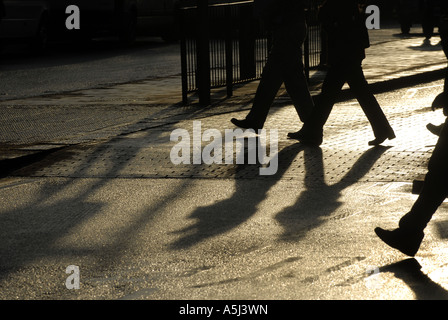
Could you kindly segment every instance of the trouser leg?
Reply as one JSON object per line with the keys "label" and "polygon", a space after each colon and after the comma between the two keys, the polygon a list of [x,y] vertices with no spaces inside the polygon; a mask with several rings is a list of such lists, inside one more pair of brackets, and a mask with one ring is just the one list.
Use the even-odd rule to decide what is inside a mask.
{"label": "trouser leg", "polygon": [[256,93],[251,111],[246,118],[253,123],[261,126],[264,124],[270,108],[282,84],[285,83],[285,87],[292,100],[301,121],[304,122],[313,108],[314,104],[308,88],[308,84],[304,72],[301,47],[306,35],[306,26],[304,22],[299,22],[274,31],[273,40],[273,44],[258,87]]}
{"label": "trouser leg", "polygon": [[321,93],[315,100],[315,105],[313,111],[311,112],[310,119],[304,124],[304,130],[307,135],[315,136],[322,135],[324,125],[327,121],[338,96],[345,82],[345,73],[337,68],[330,67],[324,80]]}
{"label": "trouser leg", "polygon": [[376,98],[370,90],[362,69],[361,65],[352,66],[348,74],[347,80],[350,87],[372,127],[375,137],[381,136],[385,132],[390,132],[392,129],[387,119]]}
{"label": "trouser leg", "polygon": [[428,172],[425,177],[423,188],[418,198],[411,209],[400,221],[400,228],[412,230],[423,231],[423,230],[431,219],[433,215],[448,195],[448,128],[447,124],[448,120],[446,120],[444,127],[428,164]]}
{"label": "trouser leg", "polygon": [[281,74],[276,66],[276,62],[271,55],[270,55],[263,70],[262,76],[259,83],[255,96],[252,107],[249,113],[245,118],[252,123],[257,127],[262,128],[269,112],[271,106],[283,81],[281,77]]}
{"label": "trouser leg", "polygon": [[282,58],[279,62],[286,90],[292,101],[298,115],[301,121],[305,122],[309,116],[314,106],[313,100],[309,91],[308,84],[304,71],[302,49],[302,45],[306,36],[306,23],[299,23],[283,31],[284,36],[286,36],[290,39],[287,43],[285,40],[284,51]]}

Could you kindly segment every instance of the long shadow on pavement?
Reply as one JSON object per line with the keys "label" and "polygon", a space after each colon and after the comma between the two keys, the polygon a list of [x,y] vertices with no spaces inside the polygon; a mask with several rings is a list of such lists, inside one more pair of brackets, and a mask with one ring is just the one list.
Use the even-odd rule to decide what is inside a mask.
{"label": "long shadow on pavement", "polygon": [[[238,179],[235,180],[236,189],[231,197],[210,206],[199,207],[191,214],[189,218],[196,221],[193,225],[174,232],[180,235],[180,238],[170,245],[172,249],[180,249],[187,248],[207,239],[226,232],[240,225],[254,215],[258,211],[258,206],[266,197],[268,192],[282,177],[296,157],[304,148],[299,142],[282,149],[278,154],[279,166],[277,173],[259,184],[254,188],[252,184],[244,183],[245,181]],[[243,165],[244,168],[249,165]]]}
{"label": "long shadow on pavement", "polygon": [[415,258],[409,258],[380,268],[379,271],[384,273],[389,272],[393,273],[395,277],[404,281],[415,294],[417,300],[448,300],[448,291],[434,281],[421,271],[421,266]]}
{"label": "long shadow on pavement", "polygon": [[287,241],[301,238],[307,231],[316,227],[324,222],[320,217],[329,216],[339,208],[342,204],[339,200],[343,190],[360,180],[372,167],[375,163],[388,148],[380,146],[367,150],[356,162],[340,181],[332,185],[328,185],[325,181],[323,157],[321,148],[305,148],[304,153],[305,169],[306,169],[304,185],[305,189],[300,195],[294,205],[286,208],[276,215],[276,220],[283,226],[284,230],[281,239]]}
{"label": "long shadow on pavement", "polygon": [[[172,200],[187,187],[188,180],[183,180],[178,186],[165,195],[153,206],[137,213],[136,220],[119,229],[111,230],[107,228],[96,230],[97,243],[88,243],[81,239],[78,245],[61,245],[65,236],[78,232],[84,235],[84,231],[75,229],[90,221],[97,219],[99,215],[108,212],[108,200],[96,198],[98,194],[102,194],[113,177],[118,175],[129,164],[128,160],[123,161],[112,158],[105,168],[103,174],[91,179],[90,169],[94,168],[96,159],[106,157],[110,148],[101,144],[90,148],[91,152],[83,161],[74,161],[72,175],[37,181],[28,187],[25,182],[21,190],[23,199],[13,206],[3,208],[0,218],[0,282],[6,279],[19,270],[33,273],[33,268],[40,265],[40,259],[55,259],[61,264],[67,266],[68,261],[77,261],[85,264],[81,266],[87,279],[90,272],[114,268],[113,262],[131,248],[139,230],[150,223],[159,210]],[[73,293],[68,290],[57,279],[47,284],[53,296],[64,297]],[[149,131],[141,140],[151,141],[161,133]],[[46,292],[33,289],[33,283],[29,283],[30,289],[37,298],[41,298]],[[128,150],[128,155],[130,159],[139,152],[140,147]],[[66,152],[65,160],[70,160],[71,152]],[[18,294],[24,294],[31,298],[24,290]],[[64,276],[64,270],[60,269],[60,275]],[[118,197],[123,197],[123,194],[114,194]],[[15,197],[17,192],[11,189]],[[83,177],[88,179],[81,181]]]}

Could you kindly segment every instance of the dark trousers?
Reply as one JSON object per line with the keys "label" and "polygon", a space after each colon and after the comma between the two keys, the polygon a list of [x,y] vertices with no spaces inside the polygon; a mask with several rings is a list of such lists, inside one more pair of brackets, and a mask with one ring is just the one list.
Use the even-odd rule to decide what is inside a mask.
{"label": "dark trousers", "polygon": [[409,212],[401,219],[399,224],[401,228],[414,231],[423,231],[427,224],[431,219],[433,215],[448,195],[448,120],[446,120],[444,126],[430,160],[428,164],[428,169],[423,186],[418,198]]}
{"label": "dark trousers", "polygon": [[[435,148],[428,164],[428,171],[426,175],[423,187],[418,198],[411,209],[400,221],[400,228],[416,231],[423,231],[426,226],[438,208],[448,195],[448,119],[446,119],[441,133]],[[442,47],[448,59],[448,26],[446,22],[440,26],[440,33],[442,41]],[[444,92],[448,94],[448,72],[446,73]]]}
{"label": "dark trousers", "polygon": [[304,68],[302,60],[302,45],[306,36],[306,24],[302,22],[276,29],[273,33],[273,43],[256,92],[252,108],[246,118],[249,121],[257,127],[262,128],[269,112],[271,106],[283,82],[287,92],[290,96],[301,121],[304,122],[313,108],[314,104],[308,88],[308,84],[304,72]]}
{"label": "dark trousers", "polygon": [[381,136],[382,133],[392,130],[389,123],[378,102],[370,90],[366,80],[360,63],[349,63],[345,64],[340,64],[330,67],[325,78],[320,96],[317,98],[315,107],[308,122],[305,125],[305,131],[313,136],[322,136],[323,128],[342,89],[343,85],[347,82],[355,96],[372,127],[375,136]]}

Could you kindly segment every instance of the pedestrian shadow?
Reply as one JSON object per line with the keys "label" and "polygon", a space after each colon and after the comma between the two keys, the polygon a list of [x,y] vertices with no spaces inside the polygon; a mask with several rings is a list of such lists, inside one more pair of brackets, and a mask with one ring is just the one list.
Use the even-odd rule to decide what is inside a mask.
{"label": "pedestrian shadow", "polygon": [[[114,261],[118,261],[133,248],[139,231],[151,224],[155,216],[165,208],[166,204],[174,201],[180,193],[188,189],[188,179],[183,180],[175,187],[164,194],[153,204],[148,202],[148,207],[143,210],[129,209],[135,219],[131,219],[128,224],[115,228],[107,226],[101,226],[95,230],[95,241],[89,242],[83,238],[93,237],[88,227],[84,230],[82,226],[95,220],[108,213],[109,198],[116,204],[114,197],[125,198],[130,190],[123,190],[108,194],[111,183],[140,151],[147,145],[144,141],[152,141],[160,137],[160,132],[154,133],[150,130],[140,137],[141,143],[137,143],[135,148],[127,150],[128,159],[121,160],[110,155],[115,151],[114,144],[120,137],[114,138],[107,144],[101,144],[70,150],[62,150],[39,163],[33,164],[24,169],[25,177],[30,176],[41,167],[50,166],[54,164],[72,162],[73,169],[70,174],[40,180],[29,184],[29,187],[24,186],[23,202],[19,201],[13,206],[2,208],[0,216],[0,282],[18,270],[45,258],[51,258],[76,264],[82,264],[86,261],[96,261],[82,267],[85,275],[94,267],[112,272],[115,267]],[[48,284],[57,295],[71,295],[66,289],[56,281]],[[60,245],[64,238],[79,233],[79,244],[72,241],[65,245]],[[111,158],[104,166],[97,166],[97,159]],[[76,161],[76,155],[86,150],[90,151],[80,160]],[[15,196],[17,191],[10,187],[10,194]],[[102,169],[100,174],[96,174],[96,168]],[[43,293],[36,291],[38,298]],[[117,217],[123,212],[117,212]]]}
{"label": "pedestrian shadow", "polygon": [[440,285],[436,283],[429,277],[421,271],[421,266],[415,258],[410,258],[392,264],[381,267],[379,271],[384,273],[388,272],[393,273],[395,277],[405,282],[408,287],[414,292],[417,300],[448,300],[448,291]]}
{"label": "pedestrian shadow", "polygon": [[[205,240],[227,232],[237,227],[246,221],[256,213],[261,202],[266,199],[268,191],[279,181],[290,166],[293,161],[304,148],[299,142],[282,149],[278,154],[279,164],[277,172],[274,175],[254,181],[254,179],[243,179],[235,178],[235,190],[230,198],[220,201],[213,205],[200,207],[190,214],[189,219],[194,221],[194,224],[179,230],[172,232],[180,237],[170,245],[172,249],[185,249]],[[244,170],[251,166],[260,167],[257,165],[240,165],[236,168],[236,172]]]}
{"label": "pedestrian shadow", "polygon": [[[93,267],[111,272],[120,266],[114,262],[119,261],[132,250],[136,250],[140,232],[152,224],[154,219],[191,186],[190,179],[180,179],[177,185],[163,194],[154,203],[148,200],[145,207],[140,209],[128,208],[133,217],[127,224],[114,228],[103,226],[96,230],[94,243],[88,241],[92,235],[86,225],[90,226],[116,208],[110,208],[111,202],[117,203],[113,196],[125,199],[132,196],[129,189],[108,195],[110,186],[116,181],[127,181],[120,178],[134,158],[140,158],[140,151],[149,147],[157,147],[149,152],[145,152],[148,158],[148,172],[151,176],[152,152],[157,160],[158,147],[169,141],[167,134],[178,127],[181,121],[188,121],[200,118],[207,114],[207,110],[199,110],[190,113],[193,107],[184,110],[185,115],[164,124],[162,131],[156,121],[154,128],[150,127],[138,132],[138,137],[134,137],[133,148],[122,143],[116,146],[133,128],[127,129],[107,142],[89,143],[65,148],[45,157],[37,162],[20,168],[10,173],[10,177],[39,177],[35,181],[18,184],[17,188],[24,188],[17,191],[8,186],[3,187],[11,197],[20,197],[19,193],[23,192],[23,201],[16,205],[13,200],[4,202],[0,217],[0,282],[27,266],[39,263],[41,259],[50,258],[72,264],[83,264],[83,273],[88,274]],[[232,228],[254,212],[257,201],[247,202],[245,198],[237,194],[232,199],[239,202],[232,203],[230,199],[221,206],[217,205],[218,212],[212,212],[212,220],[226,214],[229,202],[232,209],[229,220],[225,219],[223,228],[220,222],[212,223],[212,229],[209,236]],[[254,193],[262,200],[263,196],[281,175],[282,167],[273,181],[267,180],[267,186]],[[166,116],[165,112],[174,112],[174,106],[155,113],[140,121],[150,123],[159,116]],[[70,294],[57,280],[48,284],[58,295]],[[201,232],[207,232],[207,223],[199,223],[197,238],[201,239]],[[199,176],[202,166],[193,166],[188,173],[193,176]],[[237,183],[237,191],[242,190],[249,193],[253,190]],[[296,145],[286,150],[297,153],[301,150]],[[209,219],[206,213],[198,213],[198,218]],[[48,168],[51,175],[47,176],[39,171]],[[126,151],[119,158],[116,153],[117,149]],[[79,243],[74,243],[74,235],[79,233]],[[187,242],[194,243],[193,237],[185,236]],[[44,295],[38,289],[35,293],[37,297]],[[148,194],[152,194],[150,190],[141,189]],[[131,178],[138,178],[139,174],[131,175]],[[120,217],[122,212],[117,212],[116,217]],[[69,244],[63,244],[68,237]]]}
{"label": "pedestrian shadow", "polygon": [[[343,190],[357,182],[372,168],[375,163],[389,147],[379,146],[370,149],[365,152],[361,156],[345,175],[341,177],[340,181],[332,185],[328,185],[325,181],[323,154],[321,148],[306,148],[304,151],[305,175],[304,184],[305,190],[302,191],[295,204],[286,208],[276,215],[276,219],[282,226],[284,230],[280,237],[282,241],[298,240],[304,236],[309,230],[317,227],[325,222],[325,217],[329,217],[343,204],[340,200]],[[352,212],[344,215],[356,214]]]}

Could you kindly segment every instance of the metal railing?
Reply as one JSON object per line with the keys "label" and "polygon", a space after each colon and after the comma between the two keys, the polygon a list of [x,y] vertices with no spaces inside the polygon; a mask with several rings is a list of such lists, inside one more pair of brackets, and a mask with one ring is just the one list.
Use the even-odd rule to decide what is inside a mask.
{"label": "metal railing", "polygon": [[[196,6],[179,8],[179,15],[181,38],[182,96],[184,105],[188,103],[188,95],[192,93],[198,93],[200,105],[210,105],[210,91],[215,88],[226,88],[227,96],[233,96],[233,85],[260,79],[270,48],[270,35],[253,16],[253,0],[209,5],[207,0],[198,0]],[[308,36],[305,42],[303,59],[307,75],[309,75],[309,70],[320,65],[321,46],[320,27],[315,18],[317,10],[317,1],[313,1],[308,11]]]}

